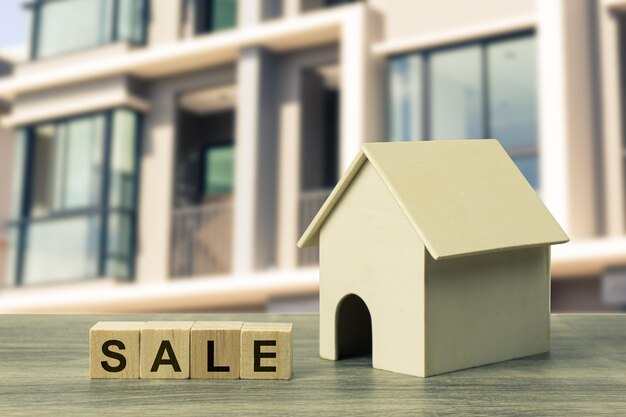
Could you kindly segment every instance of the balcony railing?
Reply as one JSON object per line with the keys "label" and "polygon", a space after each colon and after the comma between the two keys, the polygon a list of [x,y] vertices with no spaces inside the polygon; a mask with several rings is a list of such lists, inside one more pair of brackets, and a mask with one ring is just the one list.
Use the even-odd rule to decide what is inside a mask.
{"label": "balcony railing", "polygon": [[[299,204],[299,235],[298,237],[302,235],[319,210],[326,199],[332,190],[330,189],[319,189],[317,190],[305,191],[301,193]],[[319,252],[318,248],[307,248],[298,250],[298,264],[301,266],[306,266],[317,265],[319,262]]]}
{"label": "balcony railing", "polygon": [[221,202],[182,208],[174,210],[172,229],[171,264],[171,276],[176,277],[185,277],[229,273],[231,270],[232,248],[233,212],[231,202]]}

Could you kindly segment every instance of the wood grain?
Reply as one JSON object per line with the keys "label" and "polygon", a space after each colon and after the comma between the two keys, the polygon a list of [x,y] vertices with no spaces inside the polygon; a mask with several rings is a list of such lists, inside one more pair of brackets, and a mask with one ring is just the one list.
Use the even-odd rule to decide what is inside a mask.
{"label": "wood grain", "polygon": [[[318,315],[169,315],[0,315],[0,416],[43,416],[159,415],[282,416],[305,415],[321,416],[334,415],[390,416],[415,415],[514,415],[613,416],[626,414],[626,315],[552,315],[552,344],[550,353],[442,375],[425,379],[372,369],[369,358],[358,358],[333,362],[319,359]],[[136,380],[90,379],[88,331],[97,321],[216,320],[293,322],[293,378],[285,381],[230,380]]]}
{"label": "wood grain", "polygon": [[91,328],[89,333],[90,347],[90,378],[138,379],[140,375],[139,369],[140,357],[140,331],[145,322],[99,322]]}
{"label": "wood grain", "polygon": [[242,379],[290,379],[292,375],[292,335],[293,327],[292,323],[269,323],[245,322],[241,330],[241,358],[240,375]]}
{"label": "wood grain", "polygon": [[140,353],[140,378],[145,379],[184,379],[189,378],[190,338],[190,332],[193,322],[189,321],[149,321],[141,328]]}
{"label": "wood grain", "polygon": [[[192,326],[191,333],[190,378],[195,379],[240,379],[240,339],[243,322],[198,321]],[[212,347],[212,352],[209,352],[209,342]],[[211,368],[209,368],[209,360],[212,360]]]}

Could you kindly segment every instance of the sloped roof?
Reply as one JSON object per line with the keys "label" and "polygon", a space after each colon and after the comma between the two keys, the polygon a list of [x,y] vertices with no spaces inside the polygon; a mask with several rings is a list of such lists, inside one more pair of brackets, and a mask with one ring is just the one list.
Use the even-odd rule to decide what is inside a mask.
{"label": "sloped roof", "polygon": [[497,140],[462,140],[458,141],[429,141],[374,143],[366,144],[325,202],[299,241],[299,248],[319,245],[319,229],[367,160],[372,164],[408,218],[433,258],[437,259],[516,248],[568,242],[569,238],[552,216]]}

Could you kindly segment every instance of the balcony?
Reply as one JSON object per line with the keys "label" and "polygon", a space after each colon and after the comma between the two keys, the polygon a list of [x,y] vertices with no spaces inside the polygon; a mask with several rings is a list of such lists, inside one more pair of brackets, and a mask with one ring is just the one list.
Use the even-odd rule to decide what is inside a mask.
{"label": "balcony", "polygon": [[[298,216],[299,222],[299,236],[301,236],[315,216],[332,190],[331,188],[325,188],[302,192],[299,198],[299,212]],[[298,252],[298,265],[303,267],[308,266],[313,266],[319,264],[319,251],[317,247],[301,249]]]}
{"label": "balcony", "polygon": [[231,270],[232,256],[233,207],[231,201],[224,201],[175,209],[173,216],[171,242],[171,277],[180,277],[201,276],[219,274],[228,274]]}

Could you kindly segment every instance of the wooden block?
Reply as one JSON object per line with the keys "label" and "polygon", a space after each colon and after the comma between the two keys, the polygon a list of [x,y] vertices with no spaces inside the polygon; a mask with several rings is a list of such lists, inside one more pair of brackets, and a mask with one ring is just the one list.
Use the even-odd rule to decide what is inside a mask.
{"label": "wooden block", "polygon": [[239,379],[240,373],[240,339],[243,322],[207,322],[196,322],[191,329],[191,344],[190,375],[191,379]]}
{"label": "wooden block", "polygon": [[242,379],[290,379],[292,374],[292,323],[244,323],[241,332],[241,344],[240,375]]}
{"label": "wooden block", "polygon": [[90,329],[90,378],[115,378],[136,379],[140,377],[139,365],[140,361],[140,331],[145,322],[99,322]]}
{"label": "wooden block", "polygon": [[190,332],[193,322],[182,321],[160,322],[146,322],[141,330],[140,353],[140,378],[145,379],[189,379],[190,345]]}

